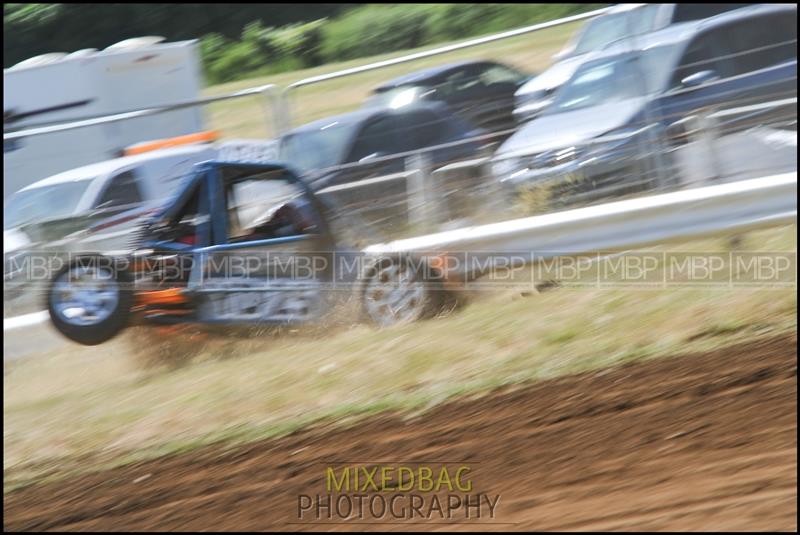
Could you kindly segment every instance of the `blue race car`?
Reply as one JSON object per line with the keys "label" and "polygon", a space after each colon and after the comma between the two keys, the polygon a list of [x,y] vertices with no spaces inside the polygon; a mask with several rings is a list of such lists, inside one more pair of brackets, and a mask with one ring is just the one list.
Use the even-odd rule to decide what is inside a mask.
{"label": "blue race car", "polygon": [[84,253],[61,259],[63,265],[55,269],[46,293],[46,303],[52,323],[63,335],[83,345],[103,344],[130,324],[274,324],[303,323],[317,320],[337,302],[355,295],[362,299],[362,309],[367,318],[381,325],[417,320],[435,310],[441,298],[438,272],[431,268],[424,273],[405,259],[386,257],[378,259],[342,248],[330,226],[330,210],[297,174],[281,164],[228,163],[211,161],[198,164],[169,202],[148,217],[137,230],[127,251],[112,253]]}

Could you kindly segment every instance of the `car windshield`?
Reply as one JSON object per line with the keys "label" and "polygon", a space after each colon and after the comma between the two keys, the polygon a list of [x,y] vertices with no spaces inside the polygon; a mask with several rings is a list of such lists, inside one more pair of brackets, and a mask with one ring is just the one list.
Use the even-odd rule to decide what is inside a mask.
{"label": "car windshield", "polygon": [[622,101],[632,98],[644,96],[662,86],[669,74],[676,46],[661,46],[647,50],[636,55],[630,54],[594,61],[583,65],[559,91],[553,104],[546,113],[553,114]]}
{"label": "car windshield", "polygon": [[336,166],[344,159],[345,153],[357,125],[353,123],[343,123],[334,121],[317,129],[304,129],[285,135],[281,140],[279,152],[280,159],[288,163],[304,174],[316,170]]}
{"label": "car windshield", "polygon": [[6,204],[4,210],[4,229],[8,229],[31,223],[70,216],[76,209],[83,195],[93,180],[88,178],[80,180],[22,190],[13,195]]}
{"label": "car windshield", "polygon": [[578,55],[600,50],[609,44],[632,34],[648,32],[653,29],[655,16],[658,6],[654,4],[620,12],[601,16],[589,22],[580,37],[570,55]]}

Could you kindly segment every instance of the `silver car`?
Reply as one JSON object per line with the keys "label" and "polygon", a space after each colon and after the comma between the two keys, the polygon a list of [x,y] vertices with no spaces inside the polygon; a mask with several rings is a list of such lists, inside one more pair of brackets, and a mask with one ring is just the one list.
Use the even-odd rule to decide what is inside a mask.
{"label": "silver car", "polygon": [[515,95],[515,105],[514,116],[518,122],[524,122],[535,117],[552,103],[556,90],[569,80],[576,70],[595,54],[614,42],[633,36],[661,29],[673,24],[707,18],[751,4],[696,4],[620,4],[611,8],[604,14],[591,20],[583,26],[554,58],[556,63],[518,89]]}

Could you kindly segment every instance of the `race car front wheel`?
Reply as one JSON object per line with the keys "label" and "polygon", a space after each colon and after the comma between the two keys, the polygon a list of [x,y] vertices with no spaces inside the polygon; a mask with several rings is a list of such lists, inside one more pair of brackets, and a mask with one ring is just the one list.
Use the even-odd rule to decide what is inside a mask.
{"label": "race car front wheel", "polygon": [[47,307],[52,322],[56,329],[69,339],[84,345],[96,345],[111,339],[127,326],[133,301],[132,284],[126,273],[118,271],[101,257],[86,257],[75,261],[58,272],[54,278],[47,292]]}

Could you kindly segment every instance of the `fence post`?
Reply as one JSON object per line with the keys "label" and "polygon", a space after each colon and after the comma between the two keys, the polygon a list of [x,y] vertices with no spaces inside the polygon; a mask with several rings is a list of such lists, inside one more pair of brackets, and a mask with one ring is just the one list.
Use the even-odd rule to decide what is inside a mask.
{"label": "fence post", "polygon": [[274,108],[276,129],[276,137],[279,137],[291,129],[291,117],[290,100],[291,94],[288,87],[287,89],[278,90],[274,96],[273,104]]}
{"label": "fence post", "polygon": [[435,221],[436,206],[431,183],[431,164],[429,155],[421,151],[407,157],[405,165],[409,175],[406,181],[407,191],[408,223],[410,227],[416,231],[429,229]]}
{"label": "fence post", "polygon": [[267,135],[277,139],[284,131],[284,104],[282,94],[270,86],[264,89],[260,92],[260,96],[264,99],[265,115],[272,115],[272,132]]}
{"label": "fence post", "polygon": [[711,180],[717,180],[721,177],[718,154],[717,153],[717,121],[710,116],[713,110],[707,109],[703,109],[700,113],[697,119],[698,127],[697,139],[701,149],[704,153],[708,155],[708,169]]}
{"label": "fence post", "polygon": [[716,123],[714,119],[709,117],[709,111],[704,110],[697,115],[693,115],[677,121],[670,126],[672,136],[683,138],[686,142],[680,145],[674,153],[677,157],[678,171],[681,177],[681,181],[685,186],[700,185],[712,182],[720,177],[718,160],[716,152]]}

